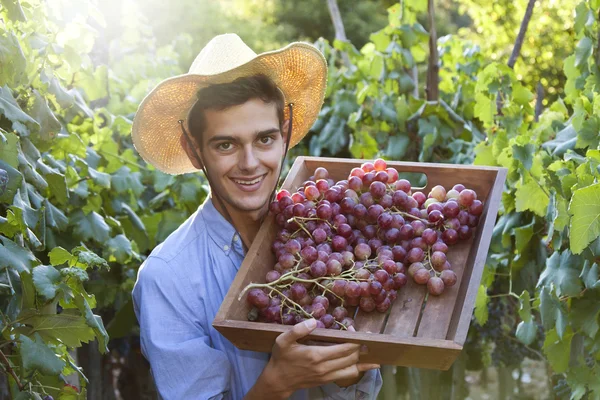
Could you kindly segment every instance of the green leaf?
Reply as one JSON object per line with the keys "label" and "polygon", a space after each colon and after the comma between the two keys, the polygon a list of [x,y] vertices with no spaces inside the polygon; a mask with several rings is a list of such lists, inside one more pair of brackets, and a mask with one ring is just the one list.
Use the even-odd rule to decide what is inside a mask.
{"label": "green leaf", "polygon": [[6,163],[14,168],[18,168],[19,163],[18,160],[18,149],[17,145],[19,140],[18,136],[11,132],[5,132],[0,127],[0,134],[7,140],[3,140],[0,143],[0,159]]}
{"label": "green leaf", "polygon": [[0,270],[6,267],[14,268],[19,274],[25,271],[30,272],[33,265],[38,264],[36,257],[26,248],[19,246],[8,238],[2,237],[0,235],[0,241],[3,243],[0,246]]}
{"label": "green leaf", "polygon": [[52,299],[56,296],[56,292],[58,288],[58,285],[61,281],[61,275],[59,271],[55,268],[51,266],[40,265],[34,268],[32,273],[33,275],[33,281],[35,285],[36,289],[41,295],[47,299]]}
{"label": "green leaf", "polygon": [[556,327],[559,337],[563,337],[564,332],[566,328],[567,320],[566,316],[564,314],[560,301],[554,296],[553,296],[550,288],[544,286],[541,288],[540,295],[540,312],[543,328],[547,331],[555,327]]}
{"label": "green leaf", "polygon": [[537,335],[537,326],[534,321],[521,321],[518,325],[516,331],[516,336],[520,341],[526,345],[530,345],[535,339]]}
{"label": "green leaf", "polygon": [[546,333],[546,338],[544,342],[543,349],[554,372],[557,373],[562,373],[566,371],[568,367],[570,358],[570,350],[573,333],[569,327],[562,340],[558,336],[556,330],[552,329]]}
{"label": "green leaf", "polygon": [[581,266],[583,265],[583,260],[581,256],[573,255],[568,249],[561,253],[557,251],[553,253],[551,257],[546,260],[546,267],[540,276],[537,287],[553,285],[556,288],[557,296],[578,296],[582,289],[582,283],[579,278]]}
{"label": "green leaf", "polygon": [[101,317],[94,315],[91,308],[89,304],[84,297],[81,295],[75,297],[74,301],[77,306],[82,312],[84,314],[87,325],[92,328],[98,340],[98,347],[100,352],[104,353],[108,351],[107,345],[109,340],[109,337],[103,324]]}
{"label": "green leaf", "polygon": [[513,153],[513,157],[521,162],[525,168],[525,169],[529,171],[531,169],[533,161],[533,156],[535,152],[536,146],[530,143],[524,146],[516,145],[512,146]]}
{"label": "green leaf", "polygon": [[56,172],[54,173],[50,173],[45,176],[48,186],[50,193],[55,196],[59,204],[66,205],[68,201],[69,197],[69,193],[67,187],[66,179],[64,175],[60,173]]}
{"label": "green leaf", "polygon": [[513,86],[512,95],[513,99],[517,104],[524,105],[528,104],[532,101],[534,97],[533,93],[523,86],[524,85],[517,84]]}
{"label": "green leaf", "polygon": [[12,128],[14,130],[22,135],[27,136],[29,133],[24,123],[28,122],[29,123],[37,124],[38,123],[22,110],[15,100],[9,87],[5,85],[6,86],[0,88],[0,113],[2,114],[12,122]]}
{"label": "green leaf", "polygon": [[77,257],[78,262],[87,265],[88,268],[98,267],[99,268],[108,268],[108,263],[102,258],[97,255],[93,252],[88,250],[84,247],[79,246],[73,249],[72,254]]}
{"label": "green leaf", "polygon": [[144,191],[144,187],[141,181],[141,174],[137,172],[132,173],[128,167],[122,166],[116,173],[111,176],[111,183],[114,190],[118,193],[126,193],[130,190],[136,195],[134,196],[138,196]]}
{"label": "green leaf", "polygon": [[570,242],[570,248],[574,254],[579,254],[594,240],[600,235],[600,182],[593,185],[576,190],[573,194],[569,207],[569,212],[572,216],[570,226],[571,235]]}
{"label": "green leaf", "polygon": [[530,296],[528,291],[524,290],[521,295],[520,298],[520,302],[519,315],[523,321],[524,321],[528,322],[532,320],[531,311]]}
{"label": "green leaf", "polygon": [[[0,36],[0,64],[2,67],[0,70],[0,85],[7,85],[13,87],[17,87],[27,78],[26,71],[27,61],[16,35],[9,28],[9,31],[2,30]],[[14,126],[16,126],[13,124],[13,129],[17,130]],[[2,0],[6,2],[11,0]],[[21,125],[20,128],[26,128]]]}
{"label": "green leaf", "polygon": [[475,317],[478,323],[482,326],[487,322],[489,313],[488,306],[489,298],[487,294],[487,289],[484,285],[480,285],[477,294],[475,304],[475,312],[474,310]]}
{"label": "green leaf", "polygon": [[20,351],[24,369],[29,370],[39,370],[41,373],[49,375],[59,375],[62,371],[66,364],[66,363],[57,356],[42,340],[39,334],[34,334],[34,340],[22,335],[19,339],[21,343]]}
{"label": "green leaf", "polygon": [[587,289],[594,289],[600,287],[599,272],[599,267],[597,263],[590,264],[590,262],[586,260],[584,267],[580,275],[580,277],[584,284]]}
{"label": "green leaf", "polygon": [[61,131],[61,125],[49,107],[46,100],[35,90],[33,90],[34,102],[29,114],[37,121],[33,129],[35,133],[39,134],[42,140],[47,141],[51,140]]}
{"label": "green leaf", "polygon": [[76,210],[71,217],[71,225],[75,234],[82,240],[94,240],[100,243],[106,242],[109,238],[109,234],[110,228],[102,216],[95,212],[92,212],[86,215],[80,210]]}
{"label": "green leaf", "polygon": [[44,341],[57,343],[61,342],[67,346],[73,348],[82,346],[82,342],[87,343],[93,340],[95,336],[93,330],[86,322],[84,316],[80,315],[78,310],[72,309],[68,309],[59,314],[45,314],[33,313],[24,317],[23,323],[31,327],[30,335],[33,334],[39,335]]}
{"label": "green leaf", "polygon": [[530,224],[519,227],[514,229],[515,239],[515,246],[518,253],[522,253],[526,249],[527,249],[533,236],[534,232],[534,228],[535,220],[533,220]]}
{"label": "green leaf", "polygon": [[11,166],[0,159],[0,180],[3,182],[0,186],[0,203],[4,203],[11,204],[17,192],[22,185],[23,177],[21,173],[16,169]]}
{"label": "green leaf", "polygon": [[600,304],[594,296],[586,296],[583,298],[574,298],[572,301],[572,306],[569,318],[573,327],[576,332],[582,332],[590,338],[594,340],[599,330],[598,317],[600,313]]}
{"label": "green leaf", "polygon": [[69,252],[65,249],[61,247],[55,247],[50,251],[48,255],[52,266],[63,265],[61,264],[68,263],[70,264],[77,259]]}
{"label": "green leaf", "polygon": [[73,277],[83,282],[89,280],[89,276],[86,271],[80,268],[76,267],[67,267],[69,268],[64,268],[60,270],[60,272],[62,276]]}
{"label": "green leaf", "polygon": [[10,20],[17,21],[25,22],[26,18],[21,7],[19,0],[0,0],[0,5],[7,10],[7,15]]}
{"label": "green leaf", "polygon": [[516,210],[520,212],[529,210],[542,217],[546,215],[549,199],[548,195],[542,190],[539,184],[529,177],[525,176],[522,181],[517,182],[515,186],[516,192]]}
{"label": "green leaf", "polygon": [[580,130],[577,136],[577,140],[576,145],[577,148],[584,148],[588,147],[593,148],[597,148],[599,143],[600,131],[600,118],[595,115],[584,121]]}
{"label": "green leaf", "polygon": [[492,125],[493,121],[496,111],[496,106],[494,102],[486,95],[482,93],[477,93],[475,97],[474,116],[480,119],[483,123],[487,125]]}
{"label": "green leaf", "polygon": [[131,243],[125,235],[121,234],[109,239],[106,243],[104,258],[109,261],[114,261],[120,264],[124,264],[130,260],[132,255],[132,250]]}
{"label": "green leaf", "polygon": [[351,136],[350,147],[350,151],[355,158],[368,159],[374,158],[378,151],[377,142],[369,132],[365,130],[359,130],[354,132]]}
{"label": "green leaf", "polygon": [[578,43],[575,50],[575,66],[579,68],[582,64],[587,63],[588,58],[591,56],[592,52],[593,41],[588,37],[584,36]]}
{"label": "green leaf", "polygon": [[31,274],[27,272],[20,273],[21,285],[21,305],[20,310],[28,309],[34,307],[36,298],[35,287]]}

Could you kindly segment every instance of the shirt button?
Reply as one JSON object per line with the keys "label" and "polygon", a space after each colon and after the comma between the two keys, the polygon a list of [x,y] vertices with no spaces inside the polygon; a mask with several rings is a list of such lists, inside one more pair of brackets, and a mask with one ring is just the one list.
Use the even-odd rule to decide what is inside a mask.
{"label": "shirt button", "polygon": [[229,246],[228,245],[224,245],[223,247],[224,251],[228,251],[229,250]]}
{"label": "shirt button", "polygon": [[239,238],[237,234],[235,234],[233,238],[233,241],[237,242]]}

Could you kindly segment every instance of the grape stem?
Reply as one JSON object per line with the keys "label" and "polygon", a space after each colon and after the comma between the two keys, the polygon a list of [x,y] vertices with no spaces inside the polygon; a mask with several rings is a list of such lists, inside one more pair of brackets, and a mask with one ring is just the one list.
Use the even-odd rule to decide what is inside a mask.
{"label": "grape stem", "polygon": [[312,280],[308,280],[296,277],[292,277],[292,280],[302,282],[313,283],[317,285],[327,291],[328,291],[334,295],[339,299],[342,301],[342,306],[344,303],[344,299],[325,286],[319,283],[316,279]]}
{"label": "grape stem", "polygon": [[297,311],[302,312],[305,316],[310,317],[312,317],[312,314],[307,313],[302,306],[292,300],[286,296],[278,290],[274,288],[272,289],[277,292],[281,297],[282,295],[282,306],[285,301],[286,301],[290,302],[293,306],[294,305],[297,310]]}
{"label": "grape stem", "polygon": [[309,267],[303,268],[305,269],[295,271],[293,270],[287,273],[282,275],[276,280],[269,283],[264,284],[258,283],[251,283],[244,288],[238,297],[239,302],[245,293],[245,292],[252,288],[264,287],[268,287],[271,288],[271,285],[274,285],[278,283],[294,273],[295,272],[301,273],[308,269]]}
{"label": "grape stem", "polygon": [[434,223],[419,217],[417,217],[409,213],[400,210],[395,207],[393,207],[389,210],[392,210],[392,214],[398,214],[404,217],[406,217],[410,218],[414,220],[418,220],[429,226],[434,225]]}

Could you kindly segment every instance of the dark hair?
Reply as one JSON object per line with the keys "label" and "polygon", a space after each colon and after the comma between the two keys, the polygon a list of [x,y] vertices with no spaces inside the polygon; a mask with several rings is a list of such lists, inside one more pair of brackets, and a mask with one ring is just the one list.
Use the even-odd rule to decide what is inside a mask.
{"label": "dark hair", "polygon": [[191,135],[195,138],[200,146],[202,145],[202,134],[206,128],[206,120],[204,111],[209,109],[216,110],[224,110],[230,107],[242,104],[252,99],[259,99],[268,104],[275,103],[277,114],[281,130],[284,117],[284,98],[282,93],[272,79],[262,74],[251,76],[238,78],[230,83],[218,84],[214,84],[199,90],[197,94],[198,100],[190,111],[188,123]]}

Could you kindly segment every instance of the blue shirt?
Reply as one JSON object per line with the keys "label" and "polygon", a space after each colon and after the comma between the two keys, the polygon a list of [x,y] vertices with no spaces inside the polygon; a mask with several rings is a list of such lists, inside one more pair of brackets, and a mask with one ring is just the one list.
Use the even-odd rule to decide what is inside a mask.
{"label": "blue shirt", "polygon": [[[254,384],[269,360],[269,354],[238,349],[212,327],[212,322],[244,258],[244,250],[236,229],[216,210],[211,200],[208,200],[161,244],[156,247],[141,266],[133,292],[134,307],[139,322],[142,351],[151,364],[152,373],[161,397],[166,400],[242,399]],[[358,384],[343,389],[332,383],[324,386],[296,391],[291,398],[295,400],[318,399],[375,399],[382,385],[380,372],[376,370],[367,372]]]}

